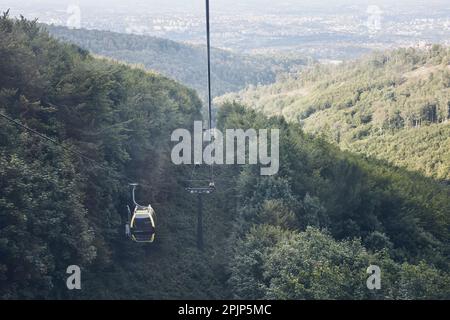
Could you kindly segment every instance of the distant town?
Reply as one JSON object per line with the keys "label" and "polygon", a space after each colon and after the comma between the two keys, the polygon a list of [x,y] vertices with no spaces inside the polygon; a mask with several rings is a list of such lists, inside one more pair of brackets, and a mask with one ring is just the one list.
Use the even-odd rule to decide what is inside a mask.
{"label": "distant town", "polygon": [[[342,9],[337,13],[323,12],[300,13],[296,12],[283,14],[227,13],[215,12],[212,16],[212,40],[213,46],[242,53],[263,54],[284,53],[305,55],[333,63],[343,60],[357,57],[367,52],[402,47],[424,47],[432,43],[450,45],[450,8],[444,10],[440,7],[429,7],[425,13],[416,7],[408,9],[402,8],[401,14],[392,8],[373,6],[354,6]],[[40,22],[77,28],[108,30],[116,32],[148,35],[196,44],[204,44],[204,15],[186,12],[170,13],[158,13],[144,8],[120,11],[107,9],[100,11],[72,5],[58,9],[27,7],[19,8],[15,7],[12,15],[22,14],[28,18],[39,17]]]}

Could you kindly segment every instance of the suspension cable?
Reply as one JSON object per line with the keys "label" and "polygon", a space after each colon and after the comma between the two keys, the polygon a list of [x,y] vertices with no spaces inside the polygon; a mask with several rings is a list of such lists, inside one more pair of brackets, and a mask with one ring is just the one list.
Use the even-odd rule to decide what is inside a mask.
{"label": "suspension cable", "polygon": [[95,164],[102,169],[109,171],[109,168],[106,167],[99,163],[93,159],[73,149],[63,145],[63,144],[54,139],[47,136],[31,128],[12,118],[2,113],[0,113],[0,117],[1,117],[9,121],[17,126],[22,128],[31,133],[38,136],[43,139],[53,143],[54,144],[59,146],[63,149],[71,153],[79,156],[79,157],[89,161]]}
{"label": "suspension cable", "polygon": [[[211,79],[211,57],[210,34],[210,13],[209,0],[206,0],[206,25],[207,47],[207,65],[208,101],[208,124],[209,134],[211,134],[212,126],[212,102]],[[95,165],[100,168],[106,171],[110,171],[110,169],[99,163],[95,160],[71,148],[65,146],[61,143],[56,140],[45,135],[31,128],[8,116],[0,112],[0,117],[1,117],[9,121],[31,133],[40,137],[41,138],[61,147],[63,149],[73,154],[77,155],[81,158],[87,160]],[[212,163],[211,168],[211,182],[214,181],[214,169]]]}
{"label": "suspension cable", "polygon": [[[209,134],[212,140],[213,139],[212,134],[212,101],[211,78],[211,57],[210,34],[210,13],[209,0],[206,0],[206,25],[207,47],[207,63],[208,69],[207,73],[208,83],[208,124]],[[210,182],[214,183],[214,163],[212,163],[210,167]]]}
{"label": "suspension cable", "polygon": [[[88,161],[96,167],[105,171],[109,174],[111,173],[111,169],[101,164],[95,160],[77,151],[72,148],[66,146],[62,143],[53,138],[51,138],[46,135],[41,133],[36,130],[29,127],[3,113],[0,113],[0,117],[1,117],[19,127],[26,130],[32,134],[37,136],[44,140],[52,143],[58,146],[72,154],[79,156],[79,157]],[[152,189],[149,185],[138,183],[145,188]],[[120,180],[125,181],[126,179],[119,177],[114,177]],[[125,183],[130,184],[130,181]]]}
{"label": "suspension cable", "polygon": [[208,119],[209,125],[208,129],[211,130],[212,128],[212,102],[211,81],[211,61],[210,63],[211,57],[210,36],[210,29],[209,0],[206,0],[206,24],[207,46],[207,55],[208,73],[207,78],[208,76]]}

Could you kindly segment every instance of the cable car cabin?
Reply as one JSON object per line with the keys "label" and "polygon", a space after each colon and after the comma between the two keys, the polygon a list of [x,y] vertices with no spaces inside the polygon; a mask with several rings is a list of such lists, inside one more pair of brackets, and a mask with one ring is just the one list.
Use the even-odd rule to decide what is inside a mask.
{"label": "cable car cabin", "polygon": [[147,207],[136,207],[130,222],[130,235],[132,240],[136,242],[145,243],[152,243],[155,238],[155,213],[152,207],[150,205]]}
{"label": "cable car cabin", "polygon": [[136,202],[135,197],[135,191],[138,184],[134,183],[129,185],[132,186],[132,198],[134,206],[134,210],[132,214],[130,208],[131,207],[127,206],[128,211],[128,215],[127,222],[125,225],[125,235],[135,242],[144,243],[150,243],[154,242],[156,229],[155,227],[156,221],[156,215],[154,210],[151,205],[145,206],[140,205]]}

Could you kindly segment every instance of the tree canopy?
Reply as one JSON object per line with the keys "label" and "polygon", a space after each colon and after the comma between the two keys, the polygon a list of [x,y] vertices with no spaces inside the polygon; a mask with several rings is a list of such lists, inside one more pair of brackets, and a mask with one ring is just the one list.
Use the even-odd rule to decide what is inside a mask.
{"label": "tree canopy", "polygon": [[450,142],[449,138],[450,104],[450,48],[436,45],[429,49],[402,48],[392,51],[374,53],[358,60],[345,62],[338,66],[320,65],[311,66],[274,84],[257,86],[218,98],[217,102],[230,101],[239,102],[270,115],[284,115],[288,120],[301,124],[305,131],[321,135],[342,148],[384,160],[412,171],[419,171],[431,177],[446,181],[450,180]]}

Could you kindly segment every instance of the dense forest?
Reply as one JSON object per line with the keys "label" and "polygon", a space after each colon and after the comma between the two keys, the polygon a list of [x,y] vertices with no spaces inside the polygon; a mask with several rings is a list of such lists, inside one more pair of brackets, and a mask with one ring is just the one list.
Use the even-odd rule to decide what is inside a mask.
{"label": "dense forest", "polygon": [[[0,133],[0,297],[5,298],[67,298],[69,293],[65,287],[65,268],[73,263],[82,267],[84,288],[81,292],[81,298],[121,298],[214,297],[205,287],[214,288],[213,258],[206,255],[200,258],[195,247],[195,206],[177,182],[183,180],[170,161],[170,134],[175,128],[191,126],[193,121],[200,118],[201,102],[194,92],[166,78],[118,63],[93,58],[88,52],[72,45],[61,43],[42,32],[34,22],[13,20],[3,17],[0,23],[0,111],[40,132],[61,142],[67,147],[97,161],[93,163],[29,133],[2,119]],[[127,182],[147,182],[148,187],[137,197],[151,203],[158,214],[158,241],[151,249],[130,243],[123,235],[123,218],[130,199]],[[223,292],[220,287],[213,292]]]}
{"label": "dense forest", "polygon": [[317,65],[272,85],[252,87],[246,90],[221,97],[218,101],[230,100],[238,101],[270,115],[284,115],[287,119],[301,124],[307,132],[323,135],[330,141],[337,144],[342,148],[386,160],[411,170],[418,170],[427,175],[442,180],[450,181],[450,48],[435,45],[427,49],[399,49],[391,52],[375,53],[356,61],[346,62],[338,66]]}
{"label": "dense forest", "polygon": [[[141,65],[147,69],[153,70],[178,81],[197,91],[203,99],[206,95],[205,71],[206,47],[191,45],[154,37],[129,34],[123,34],[106,31],[78,29],[71,29],[61,26],[45,25],[46,29],[56,38],[75,44],[98,55],[104,56],[134,64]],[[278,74],[295,71],[307,64],[309,59],[287,56],[274,57],[255,55],[243,55],[224,50],[213,48],[212,53],[212,69],[213,95],[216,96],[243,89],[248,85],[267,84],[275,82]]]}
{"label": "dense forest", "polygon": [[[449,237],[450,188],[428,177],[391,166],[385,162],[341,151],[323,137],[305,133],[300,124],[290,123],[278,116],[271,117],[235,103],[226,103],[219,110],[217,120],[219,128],[280,128],[280,173],[274,177],[261,177],[257,165],[217,167],[217,192],[205,199],[205,248],[200,252],[196,247],[196,198],[183,191],[190,168],[173,166],[170,160],[170,134],[176,128],[191,128],[195,119],[200,119],[201,101],[194,91],[165,77],[120,63],[94,57],[83,49],[54,39],[35,22],[9,19],[6,13],[0,20],[0,112],[62,144],[50,143],[4,119],[0,119],[0,299],[27,298],[78,299],[107,298],[143,299],[220,298],[275,299],[446,299],[450,298]],[[158,215],[157,241],[151,245],[132,244],[123,234],[123,219],[129,198],[129,181],[136,181],[145,184],[138,195],[142,202],[151,202]],[[73,264],[82,266],[82,290],[68,291],[65,284],[67,266]],[[381,290],[371,291],[366,288],[366,269],[371,264],[379,265],[383,271]]]}

